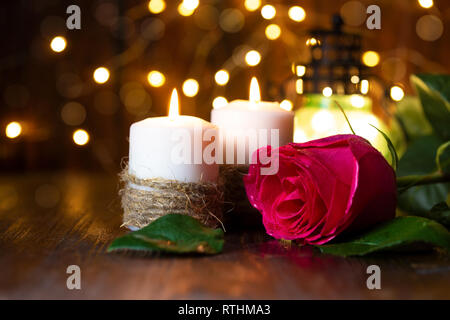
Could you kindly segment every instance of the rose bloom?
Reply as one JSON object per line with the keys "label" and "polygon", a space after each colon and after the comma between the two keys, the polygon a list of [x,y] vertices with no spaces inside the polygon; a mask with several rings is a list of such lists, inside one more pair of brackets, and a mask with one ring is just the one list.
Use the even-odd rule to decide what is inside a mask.
{"label": "rose bloom", "polygon": [[[384,221],[394,218],[396,206],[396,180],[394,171],[384,157],[363,138],[355,135],[337,135],[304,143],[292,143],[273,150],[269,146],[258,150],[271,153],[272,157],[279,157],[279,169],[276,174],[262,175],[260,169],[266,165],[257,162],[250,165],[248,174],[244,178],[245,187],[250,203],[261,212],[265,228],[268,234],[278,239],[297,240],[303,244],[322,245],[343,232],[357,232]],[[253,156],[256,161],[257,150]]]}

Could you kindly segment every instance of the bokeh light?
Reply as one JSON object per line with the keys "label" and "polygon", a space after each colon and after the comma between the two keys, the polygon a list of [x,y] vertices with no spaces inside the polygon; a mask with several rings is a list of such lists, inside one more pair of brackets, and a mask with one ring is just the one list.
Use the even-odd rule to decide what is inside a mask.
{"label": "bokeh light", "polygon": [[77,102],[68,102],[62,107],[61,112],[61,118],[65,124],[73,126],[77,126],[82,124],[84,121],[86,117],[86,111],[84,107],[84,106]]}
{"label": "bokeh light", "polygon": [[13,121],[8,124],[5,129],[5,133],[8,138],[13,139],[19,137],[22,132],[22,127],[20,123],[16,121]]}
{"label": "bokeh light", "polygon": [[374,67],[379,64],[380,59],[379,55],[377,52],[373,51],[367,51],[363,53],[362,57],[362,61],[366,66],[370,67]]}
{"label": "bokeh light", "polygon": [[160,87],[164,85],[166,79],[165,78],[164,74],[159,71],[155,70],[153,70],[149,72],[147,76],[148,83],[153,87]]}
{"label": "bokeh light", "polygon": [[279,38],[281,34],[281,28],[276,24],[271,24],[266,27],[265,32],[266,37],[270,40],[275,40]]}
{"label": "bokeh light", "polygon": [[365,79],[363,80],[361,80],[360,89],[361,93],[363,94],[367,94],[369,90],[369,81]]}
{"label": "bokeh light", "polygon": [[333,91],[331,87],[326,87],[322,90],[322,94],[326,97],[330,97],[332,95]]}
{"label": "bokeh light", "polygon": [[396,85],[390,88],[390,98],[391,96],[392,100],[397,101],[397,102],[402,100],[404,96],[404,91],[400,86]]}
{"label": "bokeh light", "polygon": [[255,66],[259,64],[261,60],[261,56],[259,52],[255,50],[251,50],[247,52],[245,56],[245,60],[248,66]]}
{"label": "bokeh light", "polygon": [[306,45],[309,46],[313,46],[320,45],[320,41],[317,39],[313,37],[310,38],[306,40]]}
{"label": "bokeh light", "polygon": [[340,15],[345,23],[346,24],[354,27],[362,25],[366,20],[367,16],[366,11],[366,7],[359,1],[348,1],[343,4],[340,10]]}
{"label": "bokeh light", "polygon": [[204,30],[213,30],[218,26],[220,13],[219,14],[219,10],[215,7],[211,5],[203,5],[198,8],[196,13],[194,16],[194,21],[196,25],[200,28]]}
{"label": "bokeh light", "polygon": [[218,96],[213,100],[212,105],[214,109],[217,109],[225,107],[228,103],[227,99],[226,98],[222,96]]}
{"label": "bokeh light", "polygon": [[182,5],[188,10],[195,10],[199,5],[199,0],[183,0]]}
{"label": "bokeh light", "polygon": [[333,114],[329,111],[325,110],[321,110],[314,114],[314,115],[311,120],[311,125],[314,130],[320,133],[325,132],[331,132],[335,129],[336,125],[335,120]]}
{"label": "bokeh light", "polygon": [[199,90],[199,84],[197,80],[193,79],[188,79],[186,80],[185,80],[182,86],[183,93],[188,97],[192,97],[196,96]]}
{"label": "bokeh light", "polygon": [[96,69],[93,74],[94,81],[100,84],[107,82],[110,76],[110,73],[108,69],[104,67],[100,67]]}
{"label": "bokeh light", "polygon": [[245,8],[249,11],[256,11],[261,5],[261,0],[245,0],[244,4]]}
{"label": "bokeh light", "polygon": [[296,75],[300,77],[304,76],[306,72],[306,67],[302,65],[298,65],[297,67],[296,65]]}
{"label": "bokeh light", "polygon": [[416,24],[416,32],[419,37],[423,40],[428,41],[434,41],[438,39],[443,35],[444,27],[441,19],[434,15],[425,15],[418,20]]}
{"label": "bokeh light", "polygon": [[303,94],[303,79],[297,79],[296,82],[296,86],[295,84],[296,90],[296,92],[299,94]]}
{"label": "bokeh light", "polygon": [[228,71],[222,69],[218,71],[217,71],[215,75],[215,80],[217,84],[222,86],[227,84],[229,80],[229,75]]}
{"label": "bokeh light", "polygon": [[353,75],[352,77],[351,75],[350,81],[354,84],[355,84],[359,83],[360,79],[359,76],[355,75]]}
{"label": "bokeh light", "polygon": [[418,0],[419,5],[422,7],[427,9],[432,7],[434,3],[433,4],[433,0]]}
{"label": "bokeh light", "polygon": [[89,142],[90,138],[88,133],[87,131],[82,129],[77,129],[79,130],[74,131],[73,135],[73,139],[74,143],[80,146],[84,146],[85,145]]}
{"label": "bokeh light", "polygon": [[274,6],[270,5],[264,5],[261,9],[261,14],[263,18],[269,20],[274,18],[276,14],[276,10]]}
{"label": "bokeh light", "polygon": [[185,2],[183,2],[179,4],[177,9],[179,14],[183,16],[191,16],[195,11],[195,9],[189,9],[189,8],[185,6]]}
{"label": "bokeh light", "polygon": [[352,94],[350,98],[350,103],[353,107],[357,108],[361,108],[364,107],[365,103],[364,97],[360,95],[356,94]]}
{"label": "bokeh light", "polygon": [[286,99],[284,100],[280,103],[280,107],[285,110],[287,111],[291,111],[293,108],[293,104],[290,100]]}
{"label": "bokeh light", "polygon": [[166,7],[166,4],[164,0],[150,0],[148,4],[148,8],[150,12],[154,14],[158,14],[164,11]]}
{"label": "bokeh light", "polygon": [[306,13],[304,9],[302,7],[298,6],[291,6],[293,7],[289,8],[288,13],[289,18],[294,21],[299,22],[303,21],[306,17]]}
{"label": "bokeh light", "polygon": [[245,17],[241,11],[237,9],[224,9],[220,15],[219,20],[219,24],[222,30],[229,33],[234,33],[238,32],[244,27],[245,21]]}
{"label": "bokeh light", "polygon": [[152,104],[152,100],[142,84],[138,82],[126,82],[120,89],[120,98],[126,109],[129,113],[138,117],[142,117],[146,115],[150,110]]}
{"label": "bokeh light", "polygon": [[50,46],[53,51],[58,53],[64,51],[64,50],[66,47],[67,43],[65,38],[61,36],[55,36],[51,41]]}

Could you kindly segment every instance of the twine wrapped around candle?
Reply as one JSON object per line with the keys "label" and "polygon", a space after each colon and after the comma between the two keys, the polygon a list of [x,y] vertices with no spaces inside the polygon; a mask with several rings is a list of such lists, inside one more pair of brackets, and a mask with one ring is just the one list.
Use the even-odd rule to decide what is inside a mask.
{"label": "twine wrapped around candle", "polygon": [[224,191],[224,205],[226,214],[225,221],[227,227],[232,226],[235,228],[253,228],[262,226],[261,215],[250,203],[247,197],[243,180],[243,177],[248,173],[249,165],[232,165],[224,164],[219,166],[219,179]]}
{"label": "twine wrapped around candle", "polygon": [[145,179],[140,179],[130,174],[127,167],[120,174],[120,179],[123,186],[119,193],[123,210],[123,225],[132,229],[142,228],[158,218],[167,214],[174,213],[185,214],[194,217],[207,226],[214,228],[220,226],[224,228],[222,221],[223,199],[223,193],[217,184],[209,182],[183,182],[159,178]]}

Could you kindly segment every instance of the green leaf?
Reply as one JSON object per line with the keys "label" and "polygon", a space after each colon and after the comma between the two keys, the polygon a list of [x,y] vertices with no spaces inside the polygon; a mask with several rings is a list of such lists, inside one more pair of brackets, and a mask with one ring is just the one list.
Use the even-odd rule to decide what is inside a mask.
{"label": "green leaf", "polygon": [[411,81],[415,87],[420,98],[423,110],[426,117],[436,133],[438,135],[446,140],[450,140],[450,75],[440,75],[423,74],[419,75],[411,75]]}
{"label": "green leaf", "polygon": [[335,100],[334,101],[335,103],[343,114],[344,117],[351,131],[355,136],[356,134],[346,114],[342,106]]}
{"label": "green leaf", "polygon": [[222,252],[224,241],[224,232],[220,229],[212,229],[204,226],[195,219],[187,215],[175,214],[169,214],[159,218],[140,230],[132,232],[124,236],[115,239],[109,247],[108,252],[119,250],[150,251],[150,252],[159,251],[174,253],[192,253],[215,254]]}
{"label": "green leaf", "polygon": [[391,165],[394,169],[396,172],[398,169],[398,156],[395,148],[392,142],[388,136],[382,131],[375,126],[371,124],[368,124],[373,127],[383,136],[386,141],[389,150],[391,155]]}
{"label": "green leaf", "polygon": [[446,202],[443,202],[436,204],[431,210],[429,214],[429,218],[438,222],[446,226],[446,227],[450,227],[450,209],[447,203]]}
{"label": "green leaf", "polygon": [[450,141],[447,141],[447,142],[441,145],[438,149],[436,155],[436,162],[438,170],[443,173],[450,174]]}
{"label": "green leaf", "polygon": [[398,217],[373,229],[364,235],[360,237],[347,242],[318,246],[319,250],[323,253],[341,256],[362,256],[371,253],[384,250],[392,250],[401,248],[415,244],[426,244],[442,248],[450,251],[450,232],[442,225],[434,221],[421,217]]}
{"label": "green leaf", "polygon": [[395,113],[397,121],[401,121],[401,123],[409,139],[413,140],[419,137],[432,134],[432,128],[424,114],[419,98],[416,96],[405,96],[401,101],[396,104],[396,108]]}
{"label": "green leaf", "polygon": [[[424,136],[413,141],[408,147],[406,151],[399,161],[399,167],[397,173],[398,177],[417,175],[425,175],[436,172],[436,151],[442,143],[441,139],[435,136]],[[398,205],[400,209],[406,212],[416,214],[427,214],[436,203],[446,201],[450,186],[449,182],[429,185],[412,187],[399,195],[398,201]]]}

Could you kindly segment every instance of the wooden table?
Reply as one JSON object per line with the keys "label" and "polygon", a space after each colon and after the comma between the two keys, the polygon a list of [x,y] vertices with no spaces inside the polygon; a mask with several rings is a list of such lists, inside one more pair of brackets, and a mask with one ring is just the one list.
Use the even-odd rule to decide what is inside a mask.
{"label": "wooden table", "polygon": [[[365,258],[343,258],[321,255],[309,248],[285,248],[260,231],[227,232],[224,253],[216,256],[189,256],[181,257],[161,255],[149,257],[121,254],[106,254],[105,249],[115,236],[126,232],[120,228],[121,214],[117,196],[118,186],[116,177],[89,173],[54,173],[46,174],[3,175],[0,180],[0,298],[15,299],[81,299],[294,299],[450,299],[450,260],[448,256],[440,256],[436,253],[375,255]],[[367,265],[376,264],[381,267],[381,290],[369,290],[366,285]],[[68,290],[66,286],[66,268],[70,265],[78,265],[81,269],[81,290]],[[59,200],[56,206],[47,209],[58,200],[58,192],[53,188],[38,188],[44,184],[58,186]]]}

